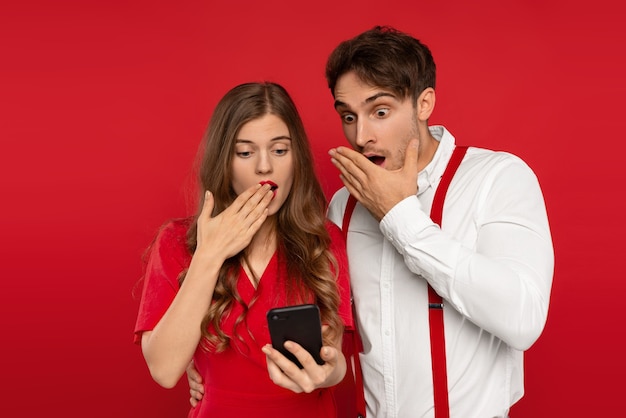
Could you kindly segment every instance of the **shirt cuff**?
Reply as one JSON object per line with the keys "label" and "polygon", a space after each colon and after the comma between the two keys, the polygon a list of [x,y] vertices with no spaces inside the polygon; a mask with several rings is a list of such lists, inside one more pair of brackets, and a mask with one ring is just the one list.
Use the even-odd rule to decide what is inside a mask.
{"label": "shirt cuff", "polygon": [[432,221],[423,211],[421,204],[416,196],[409,196],[398,203],[384,216],[379,225],[380,230],[387,240],[391,242],[397,250],[404,254],[404,247],[409,243],[415,240],[416,235],[425,229],[434,225]]}

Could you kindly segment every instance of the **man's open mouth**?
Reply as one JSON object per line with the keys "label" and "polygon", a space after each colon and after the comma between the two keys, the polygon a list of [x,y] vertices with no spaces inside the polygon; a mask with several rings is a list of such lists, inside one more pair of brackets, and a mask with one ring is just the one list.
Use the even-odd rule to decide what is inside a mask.
{"label": "man's open mouth", "polygon": [[385,157],[373,155],[374,156],[369,156],[367,157],[370,161],[379,166],[381,166],[385,160]]}

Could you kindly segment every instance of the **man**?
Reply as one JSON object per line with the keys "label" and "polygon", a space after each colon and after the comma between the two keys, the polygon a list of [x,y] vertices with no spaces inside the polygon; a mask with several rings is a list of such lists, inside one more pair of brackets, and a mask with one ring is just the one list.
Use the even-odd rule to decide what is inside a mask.
{"label": "man", "polygon": [[[347,241],[353,295],[363,347],[361,358],[368,417],[429,417],[450,416],[454,418],[507,417],[511,406],[523,396],[523,354],[541,335],[547,316],[554,265],[554,255],[544,199],[536,176],[522,160],[511,154],[470,147],[453,177],[445,198],[441,228],[430,217],[433,200],[456,146],[454,136],[442,126],[428,126],[428,120],[435,106],[435,63],[428,48],[412,36],[388,27],[376,27],[340,44],[327,59],[326,75],[347,140],[353,149],[339,147],[329,152],[345,186],[332,197],[328,213],[330,220],[342,226],[349,194],[358,201],[349,222]],[[442,298],[442,304],[429,302],[429,286]],[[430,315],[441,308],[444,322],[439,327]],[[442,346],[444,364],[431,362]],[[446,337],[431,339],[431,327]],[[444,396],[441,392],[441,378],[433,382],[433,375],[443,375]],[[471,146],[472,139],[468,133],[461,142]]]}

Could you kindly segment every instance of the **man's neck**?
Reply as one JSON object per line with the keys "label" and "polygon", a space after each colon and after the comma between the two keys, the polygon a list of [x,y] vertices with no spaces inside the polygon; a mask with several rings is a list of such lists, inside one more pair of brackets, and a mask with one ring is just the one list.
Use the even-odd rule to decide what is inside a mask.
{"label": "man's neck", "polygon": [[439,141],[436,140],[431,134],[427,126],[425,126],[425,129],[421,129],[420,135],[420,139],[418,161],[418,171],[423,170],[432,160],[434,156],[439,145]]}

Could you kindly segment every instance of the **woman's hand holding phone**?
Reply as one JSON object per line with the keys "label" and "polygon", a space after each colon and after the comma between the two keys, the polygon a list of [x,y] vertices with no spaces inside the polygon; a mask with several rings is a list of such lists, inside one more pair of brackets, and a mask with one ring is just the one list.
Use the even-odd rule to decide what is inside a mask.
{"label": "woman's hand holding phone", "polygon": [[342,346],[340,339],[336,347],[322,345],[322,335],[326,332],[328,327],[321,327],[319,308],[315,305],[310,304],[271,309],[267,314],[267,319],[272,345],[267,345],[262,349],[265,354],[269,374],[272,381],[276,384],[298,393],[303,392],[309,393],[318,388],[332,386],[338,383],[343,379],[346,369],[345,358],[338,348]]}
{"label": "woman's hand holding phone", "polygon": [[310,353],[300,345],[292,341],[287,341],[284,346],[296,357],[303,367],[301,368],[269,344],[261,348],[266,355],[267,366],[270,379],[277,385],[298,393],[304,392],[309,393],[319,388],[332,386],[340,382],[345,374],[346,368],[345,359],[340,351],[330,346],[323,346],[320,352],[320,357],[324,361],[324,365],[319,365]]}

